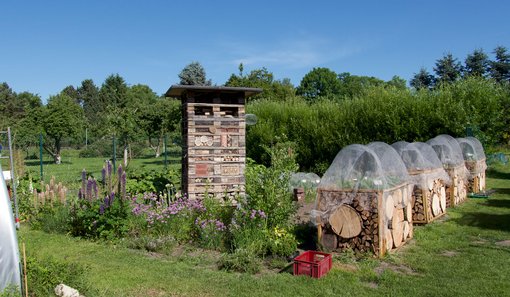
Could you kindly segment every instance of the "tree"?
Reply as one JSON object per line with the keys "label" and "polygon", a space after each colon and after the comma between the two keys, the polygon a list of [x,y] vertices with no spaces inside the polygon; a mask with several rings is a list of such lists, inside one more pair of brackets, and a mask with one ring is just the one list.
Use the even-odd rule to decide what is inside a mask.
{"label": "tree", "polygon": [[495,61],[490,61],[490,73],[492,78],[499,82],[510,81],[510,55],[507,50],[507,47],[499,46],[494,49],[493,53],[495,54]]}
{"label": "tree", "polygon": [[121,108],[126,107],[128,87],[124,79],[120,75],[116,74],[112,74],[106,78],[104,83],[102,84],[99,95],[102,102],[105,106],[111,106]]}
{"label": "tree", "polygon": [[338,92],[338,95],[350,98],[362,95],[361,94],[370,87],[378,86],[382,86],[386,84],[384,81],[375,77],[351,75],[349,72],[344,72],[338,75],[338,79],[340,84],[340,88]]}
{"label": "tree", "polygon": [[465,60],[464,75],[465,77],[469,76],[473,76],[484,77],[486,74],[489,66],[489,62],[488,57],[482,49],[478,49],[473,51],[473,53],[468,55]]}
{"label": "tree", "polygon": [[0,129],[4,130],[13,123],[13,114],[17,112],[16,99],[16,94],[10,87],[6,82],[0,83]]}
{"label": "tree", "polygon": [[79,135],[84,124],[84,118],[82,108],[68,96],[64,94],[58,94],[60,95],[50,97],[46,106],[42,111],[43,130],[48,140],[45,142],[44,146],[45,150],[53,156],[56,164],[60,164],[61,160],[61,156],[62,140],[66,137],[75,137]]}
{"label": "tree", "polygon": [[105,104],[100,100],[98,87],[94,84],[93,80],[89,79],[82,80],[81,86],[77,88],[77,91],[79,100],[82,104],[87,124],[87,127],[97,130],[95,126],[100,123],[100,119],[101,115],[105,112],[106,108]]}
{"label": "tree", "polygon": [[304,76],[301,82],[296,91],[297,94],[302,96],[309,101],[312,101],[317,98],[323,96],[329,96],[339,94],[341,87],[340,82],[335,72],[327,68],[320,68],[314,68],[308,73]]}
{"label": "tree", "polygon": [[392,87],[398,89],[404,90],[407,88],[406,84],[406,80],[396,75],[394,76],[393,76],[391,80],[387,81],[386,84],[387,86]]}
{"label": "tree", "polygon": [[423,66],[417,74],[416,72],[410,82],[411,87],[415,88],[416,90],[425,89],[431,89],[434,85],[434,76],[429,73]]}
{"label": "tree", "polygon": [[81,106],[82,104],[81,100],[80,99],[78,91],[71,85],[69,85],[62,90],[61,93],[66,95],[73,99],[75,102]]}
{"label": "tree", "polygon": [[190,85],[207,86],[211,86],[211,81],[206,79],[206,73],[202,65],[198,62],[192,62],[183,69],[178,76],[179,76],[181,85]]}
{"label": "tree", "polygon": [[448,53],[440,59],[436,61],[435,65],[434,70],[438,78],[438,82],[450,83],[455,82],[461,75],[463,68],[461,64],[451,53]]}
{"label": "tree", "polygon": [[244,87],[259,88],[263,89],[263,93],[250,97],[250,100],[255,100],[261,98],[267,98],[273,100],[282,101],[295,95],[295,90],[289,79],[284,78],[283,80],[275,80],[273,73],[269,71],[264,67],[260,69],[253,69],[247,76],[243,75],[244,68],[242,62],[239,66],[239,75],[232,74],[225,84],[225,86],[236,87]]}

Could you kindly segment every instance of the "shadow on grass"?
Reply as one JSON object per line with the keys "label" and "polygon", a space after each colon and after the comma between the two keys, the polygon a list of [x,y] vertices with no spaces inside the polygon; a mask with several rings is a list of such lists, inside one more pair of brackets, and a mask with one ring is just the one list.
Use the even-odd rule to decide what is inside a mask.
{"label": "shadow on grass", "polygon": [[312,223],[308,222],[306,223],[300,223],[295,226],[295,232],[296,238],[300,244],[297,247],[303,250],[317,250],[317,228]]}
{"label": "shadow on grass", "polygon": [[489,178],[500,179],[506,179],[510,180],[510,173],[498,171],[498,170],[492,168],[488,168],[486,172],[486,176]]}
{"label": "shadow on grass", "polygon": [[[154,160],[150,161],[143,161],[142,164],[147,165],[164,165],[164,160]],[[180,160],[173,160],[169,159],[168,161],[167,159],[167,164],[170,165],[179,164],[181,163]]]}
{"label": "shadow on grass", "polygon": [[497,194],[503,194],[510,195],[510,188],[493,188],[493,190],[495,190]]}
{"label": "shadow on grass", "polygon": [[[38,166],[40,165],[40,161],[38,160],[32,160],[30,161],[25,161],[25,166]],[[43,165],[56,165],[55,162],[56,161],[43,161]],[[62,161],[60,165],[70,164],[74,164],[72,162],[66,161]]]}
{"label": "shadow on grass", "polygon": [[485,229],[498,230],[503,231],[510,232],[510,214],[495,214],[480,212],[467,212],[462,217],[452,220],[460,225],[476,227]]}
{"label": "shadow on grass", "polygon": [[[510,200],[504,199],[498,199],[490,198],[492,199],[488,199],[482,204],[485,206],[495,207],[499,207],[510,208]],[[504,189],[508,191],[509,192],[504,194],[510,194],[510,189]],[[498,193],[502,193],[500,192],[498,191]]]}

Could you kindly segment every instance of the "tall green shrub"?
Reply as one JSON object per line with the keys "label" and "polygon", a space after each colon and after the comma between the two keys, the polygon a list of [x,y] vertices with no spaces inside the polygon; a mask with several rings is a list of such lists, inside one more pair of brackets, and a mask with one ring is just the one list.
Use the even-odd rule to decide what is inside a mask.
{"label": "tall green shrub", "polygon": [[451,84],[444,84],[433,90],[412,91],[384,86],[377,86],[369,88],[361,95],[352,99],[338,98],[325,99],[309,104],[299,97],[284,102],[264,101],[254,101],[247,106],[248,112],[256,114],[259,119],[258,123],[248,128],[247,139],[248,156],[260,163],[269,165],[269,154],[262,148],[283,141],[289,141],[296,144],[297,160],[302,170],[309,170],[320,174],[324,172],[341,148],[349,144],[358,143],[364,144],[373,141],[381,141],[391,143],[402,140],[410,142],[415,141],[424,141],[444,133],[456,137],[465,136],[466,127],[474,127],[479,138],[486,143],[497,143],[506,142],[510,139],[509,126],[510,99],[509,88],[482,78],[471,77]]}

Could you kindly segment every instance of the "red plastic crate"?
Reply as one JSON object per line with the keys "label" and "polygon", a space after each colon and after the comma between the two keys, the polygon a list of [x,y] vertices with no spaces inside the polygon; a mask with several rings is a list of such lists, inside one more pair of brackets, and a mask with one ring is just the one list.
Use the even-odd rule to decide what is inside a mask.
{"label": "red plastic crate", "polygon": [[308,275],[314,278],[319,278],[325,275],[331,269],[332,265],[332,258],[331,254],[324,253],[315,251],[306,251],[294,259],[294,275]]}

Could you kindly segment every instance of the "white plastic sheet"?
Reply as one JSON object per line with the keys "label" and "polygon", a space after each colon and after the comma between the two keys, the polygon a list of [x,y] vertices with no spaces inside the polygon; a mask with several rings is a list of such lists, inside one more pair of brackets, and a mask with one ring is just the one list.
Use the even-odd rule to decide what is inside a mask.
{"label": "white plastic sheet", "polygon": [[13,286],[18,287],[21,293],[20,261],[18,245],[14,220],[13,213],[5,181],[3,174],[0,177],[0,292],[4,290],[6,287]]}

